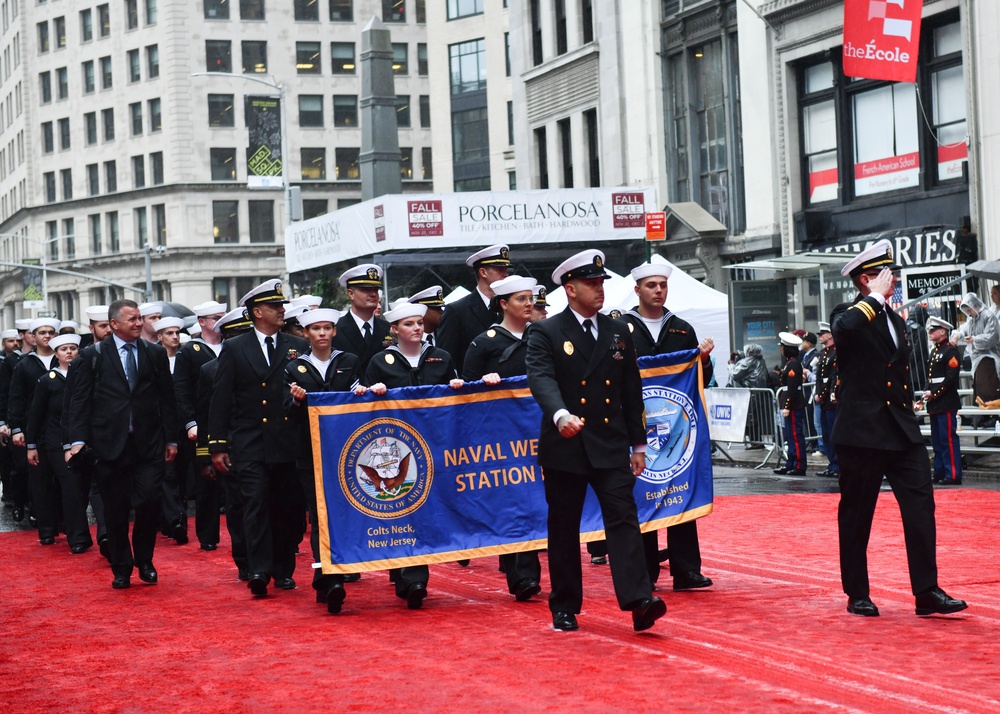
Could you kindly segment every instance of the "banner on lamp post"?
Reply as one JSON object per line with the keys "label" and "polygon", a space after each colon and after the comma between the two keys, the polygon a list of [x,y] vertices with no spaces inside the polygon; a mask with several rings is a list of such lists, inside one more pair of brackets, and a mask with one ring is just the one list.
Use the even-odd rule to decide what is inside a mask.
{"label": "banner on lamp post", "polygon": [[902,82],[915,82],[916,76],[923,0],[845,0],[844,15],[843,67],[845,76]]}
{"label": "banner on lamp post", "polygon": [[268,96],[247,96],[245,108],[248,128],[249,144],[247,154],[248,188],[283,188],[282,171],[281,136],[282,128],[281,123],[280,98]]}
{"label": "banner on lamp post", "polygon": [[42,277],[41,260],[33,258],[25,258],[23,262],[26,265],[38,265],[38,268],[30,268],[26,267],[22,269],[23,291],[23,307],[26,309],[43,309],[46,307],[45,296],[43,292],[42,285],[43,281]]}

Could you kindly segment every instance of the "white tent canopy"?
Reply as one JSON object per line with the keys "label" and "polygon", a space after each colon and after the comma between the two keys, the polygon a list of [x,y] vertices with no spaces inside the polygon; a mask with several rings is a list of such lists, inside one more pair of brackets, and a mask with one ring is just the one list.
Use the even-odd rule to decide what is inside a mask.
{"label": "white tent canopy", "polygon": [[[654,253],[651,263],[669,266],[672,270],[668,283],[667,308],[693,326],[699,338],[711,337],[714,341],[715,377],[721,387],[728,383],[728,358],[731,350],[730,343],[728,296],[704,284],[682,271],[660,255]],[[622,276],[607,270],[612,277],[605,282],[605,295],[604,312],[617,308],[623,313],[637,305],[638,300],[634,290],[635,282],[630,275]],[[567,304],[564,288],[560,287],[547,294],[550,315],[565,308]]]}

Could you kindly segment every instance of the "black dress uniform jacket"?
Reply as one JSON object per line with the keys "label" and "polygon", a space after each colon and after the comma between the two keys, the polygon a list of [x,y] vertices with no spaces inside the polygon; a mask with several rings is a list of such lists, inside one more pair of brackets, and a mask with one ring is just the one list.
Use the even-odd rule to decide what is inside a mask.
{"label": "black dress uniform jacket", "polygon": [[494,325],[474,339],[466,352],[462,373],[463,379],[467,381],[481,380],[484,375],[494,372],[505,378],[526,374],[525,358],[527,351],[527,335],[531,325],[529,325],[520,339],[501,325]]}
{"label": "black dress uniform jacket", "polygon": [[442,384],[447,384],[458,376],[451,356],[444,350],[424,344],[418,360],[417,368],[411,367],[409,362],[395,345],[374,356],[368,367],[363,381],[367,387],[382,381],[388,388]]}
{"label": "black dress uniform jacket", "polygon": [[839,375],[837,369],[837,353],[835,345],[828,345],[820,355],[817,367],[816,378],[816,394],[820,399],[819,403],[822,410],[832,410],[837,408],[839,399],[838,388]]}
{"label": "black dress uniform jacket", "polygon": [[[690,324],[663,307],[659,336],[654,339],[635,307],[623,315],[621,319],[626,322],[639,356],[657,355],[698,348],[699,344],[695,330]],[[711,360],[702,361],[703,380],[706,384],[710,382],[714,372]]]}
{"label": "black dress uniform jacket", "polygon": [[787,360],[780,374],[780,385],[786,388],[785,396],[780,406],[781,410],[794,410],[804,408],[806,404],[806,400],[802,390],[802,366],[799,360],[793,357]]}
{"label": "black dress uniform jacket", "polygon": [[435,333],[436,345],[450,354],[456,365],[463,366],[466,353],[472,341],[496,322],[499,316],[487,308],[478,289],[474,289],[470,294],[447,306],[442,316],[441,322]]}
{"label": "black dress uniform jacket", "polygon": [[931,393],[930,397],[925,400],[925,406],[929,414],[935,414],[956,411],[961,408],[961,400],[958,392],[960,372],[962,360],[957,348],[946,341],[941,345],[936,345],[930,355],[928,371],[928,389]]}
{"label": "black dress uniform jacket", "polygon": [[331,341],[332,349],[350,353],[358,356],[359,360],[358,372],[359,376],[364,374],[372,357],[392,344],[393,340],[388,322],[381,318],[374,318],[374,326],[371,339],[367,343],[353,316],[349,312],[339,320],[336,326],[336,333]]}
{"label": "black dress uniform jacket", "polygon": [[66,444],[61,424],[66,383],[66,377],[53,368],[38,379],[25,431],[26,446],[33,448],[61,454]]}
{"label": "black dress uniform jacket", "polygon": [[[197,392],[198,380],[202,366],[216,358],[216,352],[200,339],[194,339],[180,349],[176,355],[174,369],[174,380],[176,388],[179,417],[181,426],[185,431],[198,424],[196,413]],[[208,427],[203,422],[202,427]]]}
{"label": "black dress uniform jacket", "polygon": [[[324,379],[312,362],[303,356],[285,365],[285,385],[297,384],[307,392],[335,392],[348,391],[358,382],[357,369],[359,361],[357,356],[353,354],[334,350]],[[310,435],[308,413],[308,396],[305,402],[295,404],[290,394],[290,390],[286,390],[285,402],[296,436],[297,465],[301,468],[312,469],[312,443]]]}
{"label": "black dress uniform jacket", "polygon": [[[39,378],[49,371],[43,362],[33,351],[17,362],[12,375],[8,402],[7,423],[13,435],[22,432],[27,424],[28,414]],[[52,362],[56,362],[56,357],[52,355]]]}
{"label": "black dress uniform jacket", "polygon": [[9,397],[11,382],[14,370],[19,361],[24,357],[20,352],[11,352],[4,357],[0,364],[0,425],[7,424]]}

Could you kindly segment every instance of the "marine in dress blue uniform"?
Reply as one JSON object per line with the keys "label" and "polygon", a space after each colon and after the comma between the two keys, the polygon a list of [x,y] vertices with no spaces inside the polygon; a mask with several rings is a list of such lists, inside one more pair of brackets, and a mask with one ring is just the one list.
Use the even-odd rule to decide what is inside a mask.
{"label": "marine in dress blue uniform", "polygon": [[801,476],[805,475],[807,463],[806,440],[806,400],[802,391],[803,369],[798,357],[802,339],[791,333],[781,332],[779,336],[784,363],[779,376],[780,386],[785,388],[784,396],[779,405],[784,422],[784,436],[787,446],[787,458],[785,466],[775,469],[774,473]]}
{"label": "marine in dress blue uniform", "polygon": [[930,419],[932,444],[934,452],[933,481],[957,485],[962,483],[962,459],[957,427],[959,423],[958,411],[962,405],[958,391],[962,360],[956,347],[950,343],[949,338],[954,326],[939,317],[929,317],[926,325],[927,333],[935,345],[928,359],[928,389],[921,395]]}

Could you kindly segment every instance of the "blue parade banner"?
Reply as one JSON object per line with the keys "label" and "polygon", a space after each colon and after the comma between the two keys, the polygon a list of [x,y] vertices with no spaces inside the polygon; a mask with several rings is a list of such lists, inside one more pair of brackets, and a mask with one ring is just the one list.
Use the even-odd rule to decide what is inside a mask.
{"label": "blue parade banner", "polygon": [[[526,377],[507,379],[497,388],[475,381],[456,391],[446,386],[409,387],[390,390],[384,397],[348,393],[313,393],[308,396],[316,482],[323,573],[362,572],[546,548],[547,513],[542,472],[536,461],[541,411],[528,390]],[[712,466],[698,350],[639,359],[647,417],[646,469],[636,481],[635,494],[643,531],[658,529],[704,516],[713,509]],[[581,525],[582,542],[605,538],[597,499],[589,491]]]}

